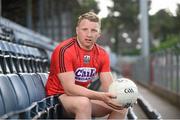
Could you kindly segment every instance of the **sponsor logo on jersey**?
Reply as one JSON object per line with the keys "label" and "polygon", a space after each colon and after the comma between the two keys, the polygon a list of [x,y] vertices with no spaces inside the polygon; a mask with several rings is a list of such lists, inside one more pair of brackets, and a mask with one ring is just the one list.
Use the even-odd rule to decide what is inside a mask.
{"label": "sponsor logo on jersey", "polygon": [[76,81],[85,82],[86,82],[95,78],[96,74],[96,69],[94,68],[86,67],[83,67],[76,69],[75,73],[75,77]]}
{"label": "sponsor logo on jersey", "polygon": [[86,65],[87,64],[90,62],[90,56],[89,55],[85,55],[83,59],[83,61]]}

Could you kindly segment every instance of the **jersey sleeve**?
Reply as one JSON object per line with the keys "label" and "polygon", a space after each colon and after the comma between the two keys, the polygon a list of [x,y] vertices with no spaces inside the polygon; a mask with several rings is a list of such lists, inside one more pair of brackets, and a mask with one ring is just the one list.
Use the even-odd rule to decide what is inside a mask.
{"label": "jersey sleeve", "polygon": [[110,72],[110,61],[109,56],[106,52],[104,55],[103,53],[103,57],[101,67],[100,72]]}
{"label": "jersey sleeve", "polygon": [[61,49],[55,54],[57,54],[54,60],[55,64],[55,68],[56,74],[59,73],[68,72],[69,71],[73,71],[73,59],[71,53],[67,52],[69,51],[65,51]]}

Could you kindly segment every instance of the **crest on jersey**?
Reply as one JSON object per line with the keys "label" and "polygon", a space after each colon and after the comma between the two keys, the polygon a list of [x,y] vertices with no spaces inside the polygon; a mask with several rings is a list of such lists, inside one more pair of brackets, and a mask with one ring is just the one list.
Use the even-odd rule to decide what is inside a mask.
{"label": "crest on jersey", "polygon": [[85,55],[83,59],[83,61],[86,65],[87,64],[90,62],[90,56],[89,55]]}

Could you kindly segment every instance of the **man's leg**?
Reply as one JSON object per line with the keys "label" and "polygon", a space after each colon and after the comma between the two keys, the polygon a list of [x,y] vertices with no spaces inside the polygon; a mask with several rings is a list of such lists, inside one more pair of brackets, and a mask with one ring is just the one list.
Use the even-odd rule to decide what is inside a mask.
{"label": "man's leg", "polygon": [[127,113],[127,109],[120,110],[116,110],[108,106],[108,105],[101,101],[95,100],[91,100],[92,104],[92,113],[93,117],[101,117],[105,116],[109,114],[108,119],[125,119],[125,117]]}
{"label": "man's leg", "polygon": [[110,107],[103,102],[98,100],[89,100],[88,98],[79,96],[68,96],[64,94],[59,97],[59,98],[61,101],[63,105],[63,106],[68,114],[69,115],[75,117],[76,119],[80,118],[81,119],[87,119],[92,117],[90,116],[97,117],[105,117],[103,116],[109,115],[108,119],[124,119],[126,115],[127,111],[127,109],[121,110],[116,110]]}
{"label": "man's leg", "polygon": [[91,110],[92,109],[90,100],[88,98],[79,96],[67,96],[66,94],[62,94],[64,95],[59,96],[59,98],[63,106],[68,114],[69,115],[72,117],[75,117],[76,119],[80,118],[81,119],[87,119],[89,118],[90,120],[91,116],[92,113]]}

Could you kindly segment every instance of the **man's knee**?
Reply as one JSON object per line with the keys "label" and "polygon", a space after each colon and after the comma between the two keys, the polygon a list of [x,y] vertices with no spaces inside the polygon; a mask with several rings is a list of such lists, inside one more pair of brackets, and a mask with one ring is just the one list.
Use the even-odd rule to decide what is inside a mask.
{"label": "man's knee", "polygon": [[91,104],[90,100],[86,97],[79,97],[77,101],[78,103],[74,106],[76,106],[75,109],[79,111],[84,111],[84,112],[88,110],[91,110]]}

